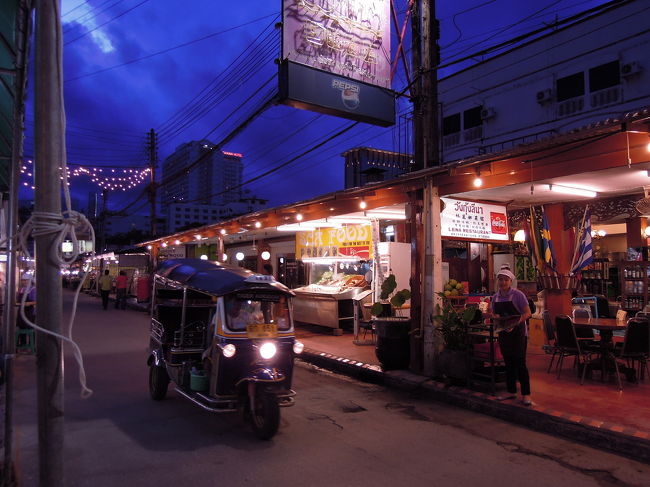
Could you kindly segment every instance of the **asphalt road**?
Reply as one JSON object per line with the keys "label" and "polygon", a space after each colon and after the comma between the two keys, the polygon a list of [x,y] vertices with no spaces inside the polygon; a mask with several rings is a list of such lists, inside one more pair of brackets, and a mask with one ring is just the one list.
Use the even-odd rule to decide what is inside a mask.
{"label": "asphalt road", "polygon": [[[491,418],[328,373],[303,363],[297,366],[294,387],[298,394],[296,406],[283,409],[280,431],[271,441],[261,442],[233,415],[214,415],[203,411],[172,391],[163,402],[154,402],[148,397],[146,355],[148,340],[148,316],[136,311],[101,310],[100,299],[81,295],[74,333],[82,347],[90,386],[95,392],[89,399],[80,399],[76,364],[66,355],[66,394],[65,477],[67,486],[236,486],[243,485],[374,486],[560,486],[650,486],[650,466],[563,440],[531,431]],[[35,368],[34,357],[18,357],[16,413],[16,462],[21,486],[38,485]],[[67,302],[72,294],[64,290]]]}

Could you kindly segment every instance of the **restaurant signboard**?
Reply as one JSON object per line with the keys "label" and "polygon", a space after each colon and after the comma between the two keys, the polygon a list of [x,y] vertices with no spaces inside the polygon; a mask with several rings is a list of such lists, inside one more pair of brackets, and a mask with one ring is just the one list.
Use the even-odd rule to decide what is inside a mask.
{"label": "restaurant signboard", "polygon": [[509,242],[509,236],[506,207],[501,205],[442,197],[441,224],[441,237],[450,239],[491,242]]}
{"label": "restaurant signboard", "polygon": [[372,249],[371,226],[363,224],[347,225],[340,228],[322,228],[311,231],[301,231],[296,233],[296,258],[300,260],[307,258],[318,258],[370,260],[373,256]]}

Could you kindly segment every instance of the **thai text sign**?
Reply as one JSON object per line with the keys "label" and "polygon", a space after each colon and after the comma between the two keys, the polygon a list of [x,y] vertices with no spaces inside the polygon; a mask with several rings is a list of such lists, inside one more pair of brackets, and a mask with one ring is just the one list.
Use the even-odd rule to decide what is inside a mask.
{"label": "thai text sign", "polygon": [[452,199],[453,198],[440,198],[444,206],[441,212],[441,236],[444,237],[464,239],[476,241],[496,241],[509,242],[506,207],[498,205]]}
{"label": "thai text sign", "polygon": [[341,228],[323,228],[312,231],[296,233],[296,255],[297,259],[320,257],[339,257],[344,258],[357,257],[361,260],[368,260],[372,258],[372,242],[370,225],[348,225]]}
{"label": "thai text sign", "polygon": [[283,55],[284,59],[381,87],[390,89],[390,9],[389,0],[283,0]]}

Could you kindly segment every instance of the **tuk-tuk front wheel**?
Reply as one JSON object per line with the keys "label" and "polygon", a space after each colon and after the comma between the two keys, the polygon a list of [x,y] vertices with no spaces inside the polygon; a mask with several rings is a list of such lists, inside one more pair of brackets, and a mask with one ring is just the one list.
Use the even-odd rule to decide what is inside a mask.
{"label": "tuk-tuk front wheel", "polygon": [[253,407],[251,408],[250,415],[251,423],[253,431],[258,438],[263,440],[267,440],[274,436],[278,429],[280,420],[280,412],[277,397],[273,394],[262,392],[255,394]]}
{"label": "tuk-tuk front wheel", "polygon": [[151,363],[149,373],[149,391],[152,399],[159,401],[165,398],[170,380],[166,370],[164,366],[157,366]]}

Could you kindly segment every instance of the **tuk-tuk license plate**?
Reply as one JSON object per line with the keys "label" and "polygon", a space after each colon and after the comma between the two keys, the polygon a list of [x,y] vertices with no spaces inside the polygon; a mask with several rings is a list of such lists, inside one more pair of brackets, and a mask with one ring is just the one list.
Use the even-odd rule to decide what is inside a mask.
{"label": "tuk-tuk license plate", "polygon": [[247,336],[250,338],[273,338],[277,337],[277,324],[251,324],[247,326]]}

